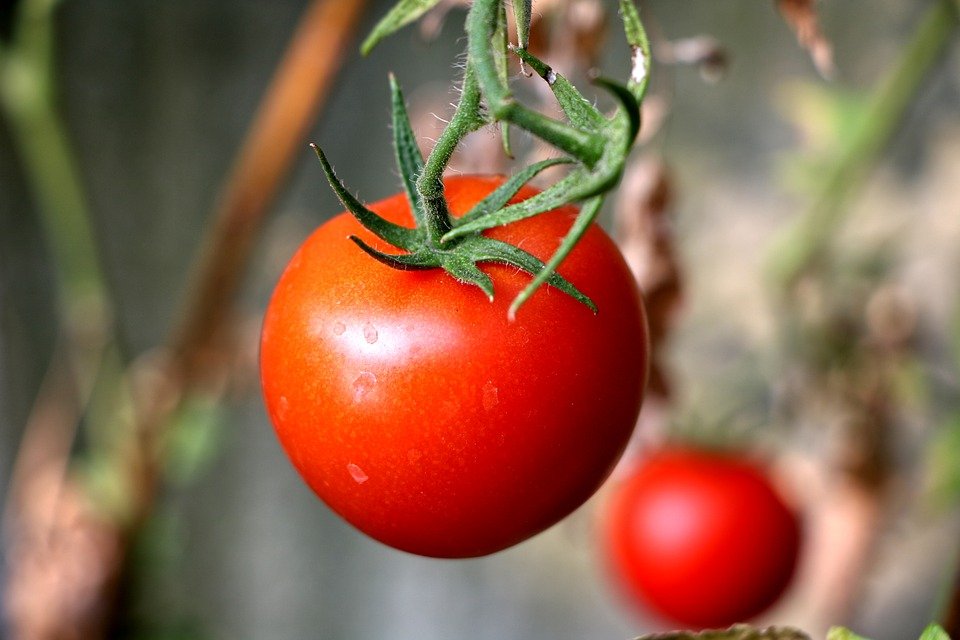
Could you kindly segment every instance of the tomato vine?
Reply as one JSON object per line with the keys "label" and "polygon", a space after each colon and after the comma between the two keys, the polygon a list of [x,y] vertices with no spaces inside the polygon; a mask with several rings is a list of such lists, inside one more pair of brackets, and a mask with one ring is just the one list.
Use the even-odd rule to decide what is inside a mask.
{"label": "tomato vine", "polygon": [[[600,78],[595,83],[609,92],[618,104],[613,114],[606,117],[568,81],[526,49],[530,25],[531,2],[514,2],[518,45],[508,44],[506,5],[500,0],[475,0],[467,16],[467,60],[457,109],[426,160],[417,146],[399,85],[391,75],[394,149],[416,227],[411,229],[387,221],[365,207],[339,180],[319,147],[315,148],[331,186],[344,205],[364,227],[401,252],[382,252],[355,236],[351,238],[368,255],[394,268],[405,270],[441,268],[461,282],[479,287],[492,301],[494,294],[493,281],[478,267],[478,263],[495,262],[515,266],[532,275],[532,280],[515,298],[507,313],[512,319],[521,305],[545,282],[597,311],[593,301],[555,271],[598,215],[607,193],[617,185],[640,127],[640,106],[647,89],[651,57],[649,43],[633,0],[619,1],[626,38],[633,51],[633,69],[626,85]],[[524,167],[460,218],[451,217],[444,194],[442,175],[456,147],[467,134],[493,123],[502,124],[504,150],[510,154],[509,125],[518,127],[554,146],[563,155]],[[516,246],[488,238],[481,232],[534,216],[577,201],[582,205],[576,220],[552,256],[545,262]],[[507,76],[507,60],[511,52],[548,83],[568,122],[553,119],[518,102],[511,92]],[[400,0],[375,28],[361,48],[367,53],[383,38],[422,15],[439,0]],[[560,162],[572,165],[568,174],[534,197],[518,203],[509,203],[521,187],[541,171]]]}

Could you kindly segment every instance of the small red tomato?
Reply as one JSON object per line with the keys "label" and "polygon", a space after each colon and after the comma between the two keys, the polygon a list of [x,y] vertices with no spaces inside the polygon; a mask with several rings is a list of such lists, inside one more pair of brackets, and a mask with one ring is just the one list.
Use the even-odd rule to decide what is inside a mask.
{"label": "small red tomato", "polygon": [[[507,311],[512,300],[530,280],[530,275],[501,264],[482,265],[495,283],[493,303],[477,287],[461,284],[442,270],[400,271],[373,260],[347,238],[354,234],[379,250],[397,252],[361,227],[349,214],[340,214],[316,230],[297,251],[277,285],[265,317],[261,345],[261,379],[268,412],[285,451],[303,478],[326,504],[361,531],[393,547],[432,557],[469,557],[492,553],[520,542],[559,521],[589,498],[613,469],[634,428],[646,379],[648,350],[645,316],[637,286],[616,246],[599,227],[592,226],[558,271],[596,303],[598,314],[561,291],[545,286],[536,291],[510,322]],[[545,260],[556,250],[577,212],[567,207],[486,232],[489,236],[511,243]],[[502,183],[502,177],[458,177],[445,180],[445,194],[453,215],[460,215]],[[408,202],[402,193],[368,207],[390,221],[412,226]],[[537,192],[525,187],[517,200]]]}
{"label": "small red tomato", "polygon": [[732,455],[689,449],[666,449],[650,456],[613,493],[603,521],[603,539],[608,567],[630,596],[648,610],[684,625],[699,628],[720,628],[750,619],[772,605],[788,586],[797,562],[801,538],[798,518],[776,492],[764,472],[752,463]]}

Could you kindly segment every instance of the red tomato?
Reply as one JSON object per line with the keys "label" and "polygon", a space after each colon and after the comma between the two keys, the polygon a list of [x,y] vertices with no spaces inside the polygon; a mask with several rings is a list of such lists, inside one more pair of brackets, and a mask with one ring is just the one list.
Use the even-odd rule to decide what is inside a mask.
{"label": "red tomato", "polygon": [[[303,478],[327,505],[367,535],[402,550],[435,557],[470,557],[492,553],[520,542],[559,521],[591,496],[610,472],[632,434],[646,380],[648,349],[645,317],[638,289],[617,248],[599,227],[592,227],[559,271],[598,305],[598,314],[551,286],[541,287],[510,322],[506,314],[509,304],[530,280],[530,275],[500,264],[482,265],[496,285],[492,304],[478,288],[460,283],[441,270],[400,271],[376,262],[347,239],[353,233],[380,250],[392,251],[345,212],[318,228],[295,254],[276,288],[264,320],[261,349],[261,378],[268,411],[282,446]],[[546,260],[570,227],[577,210],[567,207],[487,232],[491,236],[514,244]],[[457,177],[444,182],[452,214],[461,215],[503,181],[500,177]],[[412,226],[407,199],[401,194],[369,206],[388,220]],[[518,200],[537,192],[525,187]]]}
{"label": "red tomato", "polygon": [[721,628],[752,618],[774,603],[786,588],[794,572],[800,545],[800,529],[797,516],[778,496],[763,471],[743,459],[714,452],[674,449],[652,454],[613,494],[603,523],[606,558],[611,571],[632,599],[654,612],[687,626],[702,628]]}

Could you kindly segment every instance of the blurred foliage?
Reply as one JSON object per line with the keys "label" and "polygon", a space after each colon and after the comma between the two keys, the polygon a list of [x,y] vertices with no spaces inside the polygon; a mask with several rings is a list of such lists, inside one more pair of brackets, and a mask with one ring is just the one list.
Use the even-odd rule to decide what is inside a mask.
{"label": "blurred foliage", "polygon": [[868,97],[862,93],[853,91],[841,85],[827,85],[806,80],[795,79],[785,82],[774,95],[774,101],[786,120],[796,131],[797,146],[782,158],[783,184],[802,196],[818,189],[823,181],[823,168],[838,163],[844,150],[852,141],[856,127],[866,113]]}

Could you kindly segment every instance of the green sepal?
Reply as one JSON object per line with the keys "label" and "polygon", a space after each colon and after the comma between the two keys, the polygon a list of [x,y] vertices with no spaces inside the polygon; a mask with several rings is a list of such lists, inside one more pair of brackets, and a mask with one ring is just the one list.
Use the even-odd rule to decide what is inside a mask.
{"label": "green sepal", "polygon": [[361,55],[367,55],[381,40],[417,19],[440,2],[440,0],[399,0],[395,6],[377,23],[371,32],[361,45]]}
{"label": "green sepal", "polygon": [[563,76],[554,72],[552,68],[534,55],[523,49],[513,49],[522,62],[528,65],[544,80],[548,83],[564,114],[574,126],[593,131],[600,131],[607,122],[601,113]]}
{"label": "green sepal", "polygon": [[526,49],[529,43],[529,36],[531,23],[532,5],[532,0],[513,0],[514,14],[518,40],[519,49]]}
{"label": "green sepal", "polygon": [[576,169],[547,189],[519,203],[507,206],[481,217],[459,224],[442,238],[447,241],[491,228],[504,225],[537,215],[564,205],[572,201],[570,197],[584,181],[587,172],[580,169]]}
{"label": "green sepal", "polygon": [[494,296],[494,287],[492,279],[478,267],[471,257],[467,257],[458,253],[443,254],[439,265],[460,282],[474,285],[480,288],[492,303]]}
{"label": "green sepal", "polygon": [[[552,277],[557,275],[556,270],[559,265],[570,253],[595,219],[601,208],[605,197],[601,195],[590,199],[584,204],[570,229],[558,248],[547,263],[537,273],[534,278],[512,302],[508,312],[508,317],[513,318],[520,306],[530,298],[539,286],[545,282],[549,282]],[[597,314],[597,309],[590,300],[584,302]]]}
{"label": "green sepal", "polygon": [[550,167],[562,164],[570,164],[572,160],[561,157],[544,160],[528,166],[517,172],[499,187],[477,203],[464,215],[453,221],[454,227],[482,218],[499,210],[507,204],[525,184],[542,171]]}
{"label": "green sepal", "polygon": [[620,103],[620,107],[611,120],[602,119],[604,133],[607,140],[600,158],[592,168],[581,166],[542,192],[522,202],[502,208],[487,215],[459,223],[442,238],[445,242],[471,233],[521,220],[573,202],[580,201],[605,193],[614,187],[621,177],[626,160],[639,129],[639,106],[631,93],[618,84],[605,80],[599,80],[597,85],[609,90]]}
{"label": "green sepal", "polygon": [[372,247],[357,236],[349,236],[349,239],[359,246],[364,252],[380,262],[394,268],[401,270],[421,270],[435,268],[439,265],[438,261],[433,256],[428,253],[389,254],[378,250]]}
{"label": "green sepal", "polygon": [[464,238],[453,250],[439,250],[422,246],[415,252],[404,254],[391,254],[377,250],[356,236],[349,236],[351,240],[371,257],[388,266],[401,270],[425,270],[439,267],[461,282],[478,286],[492,302],[494,295],[493,280],[477,266],[482,262],[494,262],[514,266],[530,274],[534,279],[510,307],[509,317],[513,319],[519,306],[531,296],[536,288],[545,283],[556,288],[596,312],[596,305],[572,284],[554,270],[565,255],[551,259],[552,267],[529,253],[513,245],[479,235]]}
{"label": "green sepal", "polygon": [[311,144],[320,162],[329,184],[343,205],[357,220],[364,227],[385,241],[397,247],[408,248],[420,243],[422,235],[418,229],[407,228],[388,221],[367,208],[349,192],[339,179],[319,146],[315,144]]}
{"label": "green sepal", "polygon": [[[539,279],[538,286],[544,282],[554,287],[590,308],[593,312],[597,313],[597,308],[591,299],[582,293],[571,283],[554,270],[544,274],[545,263],[538,258],[516,246],[503,242],[482,236],[474,236],[464,240],[464,244],[468,246],[471,257],[478,262],[484,261],[501,263],[517,267],[534,276],[535,281]],[[527,294],[519,304],[516,300],[512,303],[508,314],[511,320],[515,317],[516,311],[522,303],[528,299],[533,292],[529,286],[523,291]]]}
{"label": "green sepal", "polygon": [[474,69],[480,89],[491,118],[496,121],[504,121],[521,128],[545,141],[589,166],[594,165],[600,157],[604,143],[603,136],[598,133],[583,130],[547,116],[521,104],[514,99],[507,84],[501,81],[497,71],[496,54],[494,39],[497,17],[494,12],[499,10],[499,3],[478,1],[473,3],[468,14],[466,26],[468,34],[468,66]]}
{"label": "green sepal", "polygon": [[628,126],[625,132],[625,143],[624,154],[628,153],[640,129],[641,123],[641,117],[640,104],[628,87],[609,79],[600,77],[594,80],[594,84],[607,90],[619,103],[620,108],[619,112],[627,118]]}
{"label": "green sepal", "polygon": [[391,105],[393,132],[393,141],[396,159],[412,214],[418,228],[422,228],[425,224],[425,214],[419,191],[417,187],[417,181],[423,170],[424,160],[416,141],[415,135],[410,122],[403,95],[395,76],[391,73],[389,77],[391,93]]}
{"label": "green sepal", "polygon": [[620,12],[624,25],[625,35],[632,53],[631,75],[627,85],[628,90],[632,93],[638,103],[642,103],[648,88],[652,58],[650,43],[633,0],[620,0]]}

